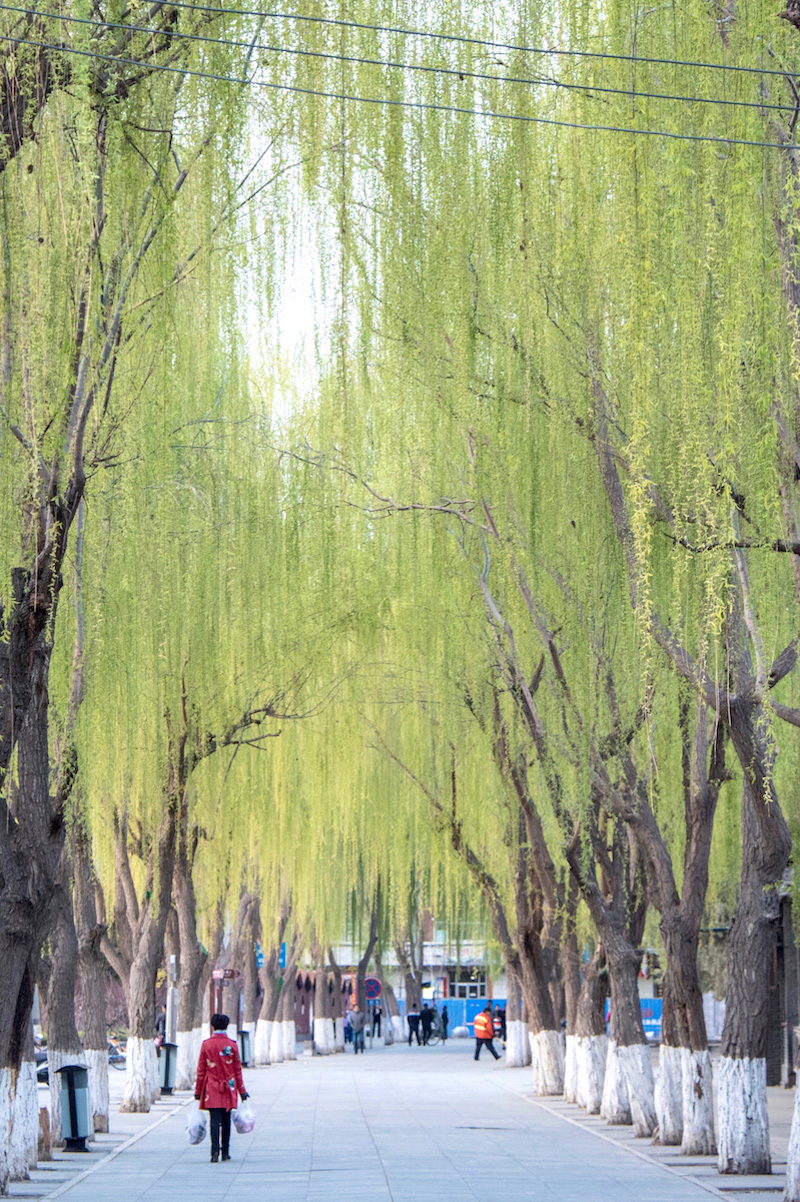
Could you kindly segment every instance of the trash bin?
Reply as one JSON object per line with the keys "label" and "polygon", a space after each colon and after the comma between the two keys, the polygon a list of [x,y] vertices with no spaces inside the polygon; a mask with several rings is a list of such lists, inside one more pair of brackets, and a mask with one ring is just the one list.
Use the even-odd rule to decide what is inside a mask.
{"label": "trash bin", "polygon": [[249,1065],[251,1056],[251,1039],[250,1032],[245,1029],[239,1029],[238,1036],[241,1062],[243,1066]]}
{"label": "trash bin", "polygon": [[86,1141],[93,1133],[93,1126],[90,1114],[88,1072],[85,1067],[74,1065],[66,1065],[57,1070],[61,1080],[60,1094],[62,1119],[62,1135],[65,1141],[65,1150],[71,1152],[87,1152]]}
{"label": "trash bin", "polygon": [[161,1047],[158,1063],[159,1069],[159,1079],[162,1095],[168,1095],[172,1094],[175,1084],[177,1060],[177,1045],[165,1042]]}

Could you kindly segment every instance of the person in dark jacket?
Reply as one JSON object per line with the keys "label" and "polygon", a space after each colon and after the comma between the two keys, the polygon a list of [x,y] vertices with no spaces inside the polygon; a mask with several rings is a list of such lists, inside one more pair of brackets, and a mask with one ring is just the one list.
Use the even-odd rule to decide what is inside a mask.
{"label": "person in dark jacket", "polygon": [[366,1021],[366,1016],[360,1009],[356,1002],[350,1012],[350,1023],[353,1035],[354,1053],[357,1054],[360,1049],[363,1054],[365,1050],[364,1039],[364,1029]]}
{"label": "person in dark jacket", "polygon": [[433,1020],[433,1012],[426,1002],[422,1008],[420,1016],[420,1023],[422,1031],[422,1044],[427,1047],[430,1038]]}
{"label": "person in dark jacket", "polygon": [[211,1145],[211,1163],[218,1163],[221,1148],[223,1162],[230,1160],[229,1147],[231,1120],[231,1112],[237,1105],[237,1090],[242,1100],[249,1096],[244,1086],[238,1049],[236,1043],[225,1034],[229,1023],[228,1015],[214,1014],[211,1019],[212,1036],[202,1043],[198,1063],[195,1091],[195,1099],[200,1102],[201,1109],[209,1110]]}
{"label": "person in dark jacket", "polygon": [[446,1042],[449,1022],[449,1017],[446,1004],[444,1005],[440,1016],[441,1021],[442,1037],[443,1042]]}
{"label": "person in dark jacket", "polygon": [[420,1016],[420,1012],[413,1007],[407,1014],[407,1020],[409,1032],[408,1039],[409,1046],[411,1046],[413,1037],[415,1037],[418,1045],[421,1043],[419,1034]]}

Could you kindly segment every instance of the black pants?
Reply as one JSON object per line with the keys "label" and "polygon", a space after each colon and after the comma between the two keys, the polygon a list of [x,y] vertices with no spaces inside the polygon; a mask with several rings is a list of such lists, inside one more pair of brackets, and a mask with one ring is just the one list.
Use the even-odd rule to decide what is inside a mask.
{"label": "black pants", "polygon": [[424,1046],[427,1046],[431,1033],[431,1025],[422,1025],[422,1042]]}
{"label": "black pants", "polygon": [[475,1060],[478,1060],[482,1046],[486,1046],[496,1060],[500,1058],[493,1045],[492,1038],[476,1038]]}
{"label": "black pants", "polygon": [[221,1136],[221,1151],[223,1156],[229,1156],[229,1148],[231,1125],[231,1111],[223,1108],[209,1108],[210,1123],[211,1155],[218,1156],[220,1151],[220,1134]]}
{"label": "black pants", "polygon": [[409,1030],[408,1043],[411,1047],[413,1037],[416,1037],[417,1044],[420,1045],[419,1020],[413,1023],[413,1020],[409,1020],[408,1023]]}

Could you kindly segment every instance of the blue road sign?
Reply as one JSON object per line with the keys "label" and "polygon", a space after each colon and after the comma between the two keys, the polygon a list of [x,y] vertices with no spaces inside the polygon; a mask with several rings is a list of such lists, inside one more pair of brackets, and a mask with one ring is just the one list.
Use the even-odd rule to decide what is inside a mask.
{"label": "blue road sign", "polygon": [[286,969],[286,944],[284,941],[281,945],[279,957],[279,965],[281,969]]}

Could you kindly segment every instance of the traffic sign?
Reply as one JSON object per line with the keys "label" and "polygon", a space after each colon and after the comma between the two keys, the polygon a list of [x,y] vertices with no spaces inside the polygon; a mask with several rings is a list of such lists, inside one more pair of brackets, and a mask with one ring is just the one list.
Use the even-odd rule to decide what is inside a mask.
{"label": "traffic sign", "polygon": [[367,977],[365,980],[365,993],[367,1001],[376,1000],[381,996],[382,988],[381,983],[376,977]]}
{"label": "traffic sign", "polygon": [[238,978],[241,974],[239,970],[227,969],[215,969],[212,973],[212,979],[217,980],[230,980]]}

